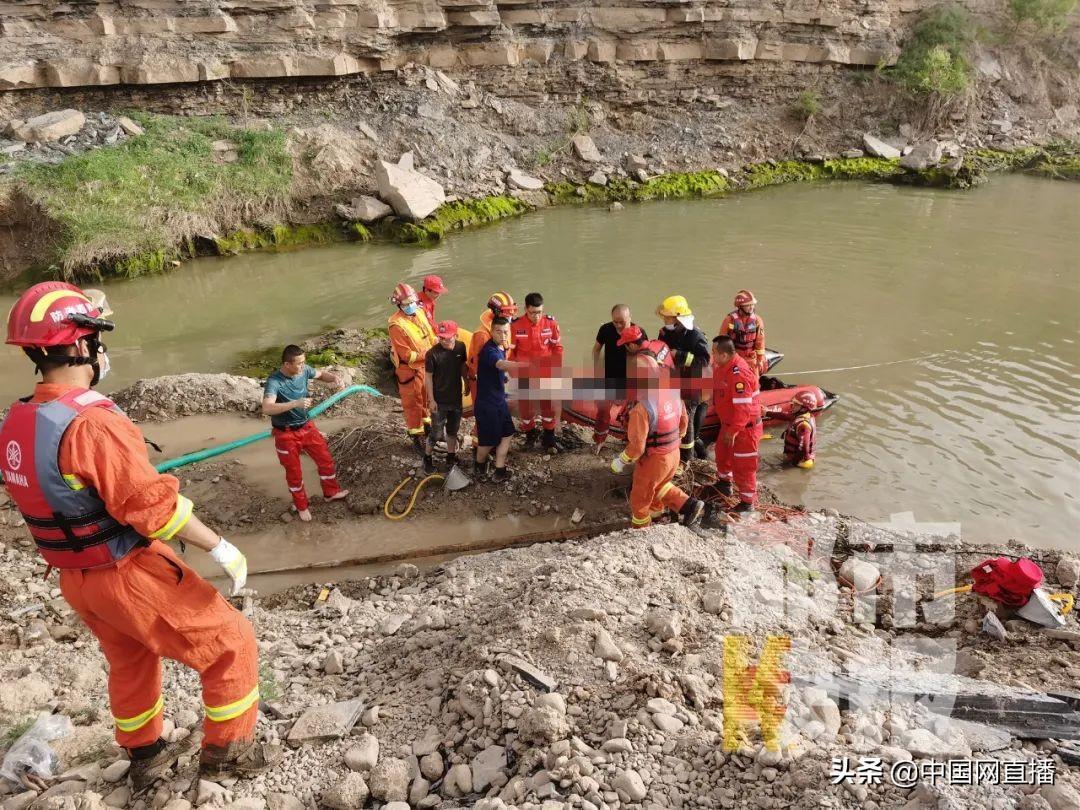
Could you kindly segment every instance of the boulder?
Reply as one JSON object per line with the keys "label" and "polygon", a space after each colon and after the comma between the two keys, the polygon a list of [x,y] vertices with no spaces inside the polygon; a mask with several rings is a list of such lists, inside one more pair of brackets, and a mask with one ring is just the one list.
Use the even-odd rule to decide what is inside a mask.
{"label": "boulder", "polygon": [[569,728],[565,719],[557,710],[551,707],[545,706],[531,708],[523,714],[519,721],[519,731],[521,739],[526,742],[548,743],[565,738],[569,732]]}
{"label": "boulder", "polygon": [[625,656],[616,644],[610,635],[604,628],[600,628],[597,632],[593,652],[595,656],[607,661],[621,662]]}
{"label": "boulder", "polygon": [[880,573],[877,567],[866,561],[850,556],[842,565],[839,572],[840,576],[856,590],[865,591],[872,589],[880,577]]}
{"label": "boulder", "polygon": [[901,158],[900,165],[904,168],[916,171],[921,171],[936,165],[942,159],[942,148],[939,142],[932,140],[917,145],[912,148],[911,152]]}
{"label": "boulder", "polygon": [[469,765],[464,763],[459,763],[451,766],[443,782],[443,790],[447,796],[455,798],[467,795],[473,792],[473,785],[471,769]]}
{"label": "boulder", "polygon": [[360,810],[367,801],[369,794],[369,788],[363,777],[359,773],[351,772],[324,794],[321,799],[322,805],[335,810]]}
{"label": "boulder", "polygon": [[902,157],[900,150],[868,133],[863,135],[863,143],[866,151],[875,156],[882,158],[893,159]]}
{"label": "boulder", "polygon": [[144,129],[138,124],[130,118],[125,116],[121,116],[117,118],[117,123],[128,136],[134,137],[144,134]]}
{"label": "boulder", "polygon": [[1066,782],[1060,779],[1053,785],[1044,785],[1039,789],[1039,793],[1047,802],[1053,810],[1073,810],[1080,807],[1080,793]]}
{"label": "boulder", "polygon": [[379,739],[370,733],[363,733],[355,745],[348,749],[344,756],[345,763],[351,771],[367,771],[375,767],[379,754]]}
{"label": "boulder", "polygon": [[503,773],[503,769],[506,765],[506,751],[504,747],[499,745],[492,745],[487,747],[472,760],[471,771],[472,791],[479,793],[486,791],[488,787],[500,779]]}
{"label": "boulder", "polygon": [[639,802],[645,798],[647,791],[642,779],[638,772],[632,769],[627,769],[617,773],[612,782],[612,785],[616,791],[627,796],[631,802]]}
{"label": "boulder", "polygon": [[607,175],[600,171],[595,171],[588,179],[589,184],[603,187],[607,185],[608,181]]}
{"label": "boulder", "polygon": [[603,159],[601,154],[592,138],[587,135],[575,135],[572,139],[573,148],[576,155],[582,160],[588,162],[599,162]]}
{"label": "boulder", "polygon": [[1067,588],[1072,588],[1080,579],[1080,559],[1067,557],[1062,557],[1057,564],[1055,572],[1058,583]]}
{"label": "boulder", "polygon": [[409,780],[407,763],[403,760],[394,758],[387,758],[380,761],[370,773],[369,780],[372,797],[381,802],[406,801],[408,794]]}
{"label": "boulder", "polygon": [[23,141],[36,143],[53,142],[77,133],[82,130],[86,120],[84,114],[76,110],[69,109],[49,113],[26,120],[21,126],[13,129],[14,136]]}
{"label": "boulder", "polygon": [[414,220],[420,220],[434,212],[446,199],[444,190],[440,184],[420,173],[385,161],[377,161],[375,173],[380,197],[388,202],[398,215]]}
{"label": "boulder", "polygon": [[358,221],[368,224],[376,222],[392,214],[394,209],[374,196],[363,195],[353,199],[349,205],[341,204],[336,206],[337,213],[344,219],[351,221]]}
{"label": "boulder", "polygon": [[537,191],[542,190],[544,186],[544,182],[537,178],[528,175],[515,168],[510,170],[507,176],[507,183],[512,188],[528,191]]}

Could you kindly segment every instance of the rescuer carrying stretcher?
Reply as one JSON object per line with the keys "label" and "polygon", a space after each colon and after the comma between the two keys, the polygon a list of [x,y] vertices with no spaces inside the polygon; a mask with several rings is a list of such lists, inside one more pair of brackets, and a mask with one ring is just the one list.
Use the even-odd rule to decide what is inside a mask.
{"label": "rescuer carrying stretcher", "polygon": [[250,776],[270,769],[281,757],[280,748],[255,743],[254,735],[259,699],[257,646],[250,622],[165,544],[172,539],[208,552],[230,578],[234,595],[245,586],[248,565],[242,552],[199,521],[175,477],[157,472],[150,464],[141,431],[107,398],[92,389],[109,374],[109,357],[100,335],[114,328],[103,294],[93,297],[70,283],[46,282],[31,287],[17,300],[8,317],[6,343],[21,347],[43,377],[31,396],[13,403],[0,429],[0,468],[6,489],[23,516],[36,547],[51,569],[59,569],[62,595],[96,637],[109,664],[108,687],[117,743],[129,751],[131,780],[136,793],[166,775],[178,758],[194,747],[198,734],[170,744],[163,739],[162,657],[179,661],[200,673],[205,714],[199,764],[200,775],[209,779]]}

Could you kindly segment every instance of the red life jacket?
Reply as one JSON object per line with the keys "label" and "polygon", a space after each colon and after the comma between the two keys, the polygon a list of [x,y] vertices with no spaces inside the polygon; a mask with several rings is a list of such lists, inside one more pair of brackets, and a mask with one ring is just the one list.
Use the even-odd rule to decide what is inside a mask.
{"label": "red life jacket", "polygon": [[666,389],[655,395],[641,401],[648,414],[649,420],[649,428],[645,453],[649,455],[663,455],[677,450],[680,443],[680,428],[682,405],[678,390]]}
{"label": "red life jacket", "polygon": [[738,352],[743,355],[755,352],[755,344],[760,325],[758,317],[756,313],[744,317],[737,308],[727,316],[732,319],[733,328],[730,335]]}
{"label": "red life jacket", "polygon": [[7,491],[21,513],[41,555],[50,566],[63,569],[87,569],[113,565],[137,547],[148,544],[148,540],[129,526],[120,523],[108,514],[103,501],[94,489],[85,486],[73,476],[64,476],[59,467],[59,448],[63,436],[73,420],[90,407],[104,407],[122,413],[111,400],[89,389],[75,389],[48,403],[17,402],[11,407],[0,429],[0,468]]}
{"label": "red life jacket", "polygon": [[670,347],[663,340],[648,340],[642,345],[642,350],[649,352],[656,360],[661,367],[674,368],[674,360],[672,356]]}
{"label": "red life jacket", "polygon": [[[814,458],[816,434],[816,421],[811,413],[804,412],[794,419],[785,431],[784,436],[784,455],[794,457],[800,461]],[[802,423],[809,424],[810,430],[807,438],[804,443],[798,433],[797,428]]]}

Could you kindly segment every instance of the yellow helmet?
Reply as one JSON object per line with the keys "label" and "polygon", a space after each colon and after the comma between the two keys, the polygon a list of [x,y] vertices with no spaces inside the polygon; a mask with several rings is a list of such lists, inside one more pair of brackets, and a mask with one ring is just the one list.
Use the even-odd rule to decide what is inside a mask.
{"label": "yellow helmet", "polygon": [[674,295],[665,298],[656,311],[657,315],[664,317],[679,317],[693,315],[686,298],[680,295]]}

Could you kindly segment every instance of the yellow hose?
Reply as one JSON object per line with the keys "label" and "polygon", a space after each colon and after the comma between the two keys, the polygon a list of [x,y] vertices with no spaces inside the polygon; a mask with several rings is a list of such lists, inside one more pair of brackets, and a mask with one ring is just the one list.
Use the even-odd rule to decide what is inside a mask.
{"label": "yellow hose", "polygon": [[948,595],[966,593],[972,591],[973,585],[969,584],[967,585],[961,586],[937,592],[932,597],[932,601]]}
{"label": "yellow hose", "polygon": [[414,507],[417,499],[424,486],[430,481],[435,480],[444,480],[444,475],[436,473],[426,476],[418,482],[414,490],[406,508],[403,512],[396,514],[391,511],[391,507],[394,500],[398,494],[408,482],[413,479],[413,476],[408,476],[393,490],[384,503],[384,513],[385,517],[391,520],[400,520],[408,516]]}

